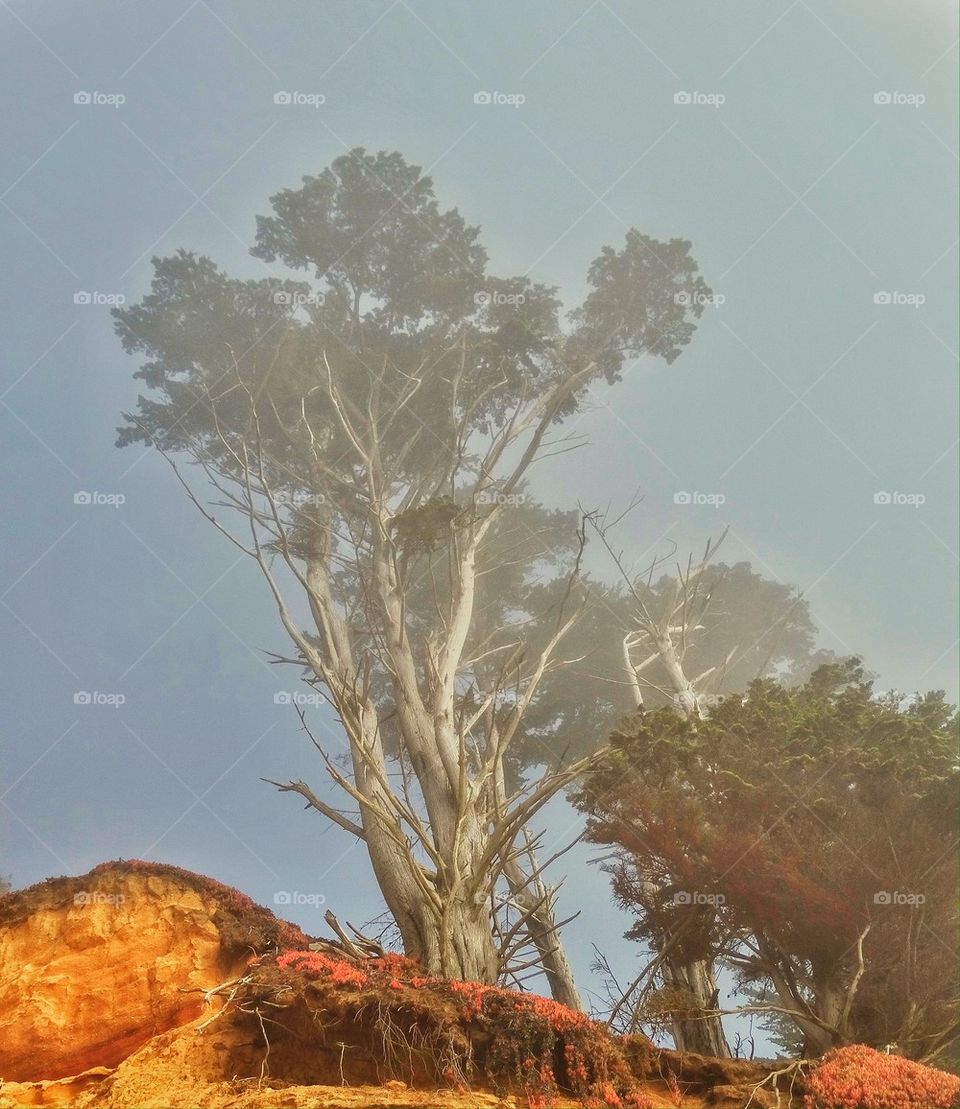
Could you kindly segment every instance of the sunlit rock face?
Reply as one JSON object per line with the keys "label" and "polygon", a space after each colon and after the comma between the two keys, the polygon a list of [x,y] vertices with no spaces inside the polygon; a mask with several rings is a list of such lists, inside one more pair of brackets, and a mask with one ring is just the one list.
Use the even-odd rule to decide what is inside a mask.
{"label": "sunlit rock face", "polygon": [[132,862],[104,864],[83,877],[54,879],[0,899],[0,1077],[6,1081],[42,1081],[74,1075],[93,1067],[114,1067],[153,1036],[196,1019],[204,1009],[203,992],[240,971],[254,952],[277,942],[279,930],[290,928],[234,890],[179,868]]}

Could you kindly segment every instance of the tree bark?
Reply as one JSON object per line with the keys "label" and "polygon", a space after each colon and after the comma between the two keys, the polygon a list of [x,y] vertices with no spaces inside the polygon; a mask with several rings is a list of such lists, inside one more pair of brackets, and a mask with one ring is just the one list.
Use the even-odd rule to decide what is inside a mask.
{"label": "tree bark", "polygon": [[419,908],[414,933],[406,934],[400,926],[405,955],[417,960],[428,974],[440,977],[474,982],[493,983],[497,981],[498,960],[490,929],[486,904],[477,905],[463,898],[446,897],[441,915],[425,911],[425,905]]}
{"label": "tree bark", "polygon": [[553,907],[551,892],[538,876],[531,883],[516,862],[504,864],[504,873],[512,894],[520,899],[521,904],[527,903],[531,905],[525,924],[526,931],[539,957],[541,966],[547,979],[553,999],[575,1011],[583,1011],[583,1005],[573,972],[560,939]]}
{"label": "tree bark", "polygon": [[711,964],[705,961],[683,962],[668,957],[664,965],[663,976],[665,984],[683,991],[691,1000],[692,1006],[701,1012],[701,1016],[675,1018],[672,1022],[672,1031],[677,1051],[687,1051],[717,1057],[729,1057],[730,1050],[725,1038],[720,1017],[710,1011],[717,1008],[717,990]]}
{"label": "tree bark", "polygon": [[533,912],[528,925],[532,941],[537,950],[554,1000],[575,1011],[583,1011],[583,1004],[575,980],[572,968],[566,956],[556,925],[553,911],[547,906]]}
{"label": "tree bark", "polygon": [[[498,489],[508,495],[529,467],[567,394],[591,368],[521,405],[496,436],[476,470],[473,488],[460,498],[472,506],[464,524],[448,525],[445,594],[434,586],[435,617],[430,628],[411,633],[405,556],[396,538],[398,492],[381,455],[382,432],[394,415],[382,409],[378,382],[373,383],[366,409],[342,398],[325,352],[327,398],[348,442],[357,485],[355,528],[345,536],[317,521],[303,554],[293,548],[259,458],[256,491],[268,500],[268,513],[256,512],[252,487],[247,485],[253,553],[271,589],[285,627],[339,715],[349,743],[351,770],[342,772],[315,739],[332,779],[359,807],[359,823],[315,798],[314,807],[363,840],[385,901],[399,928],[405,950],[428,974],[493,984],[500,978],[502,955],[491,915],[514,841],[525,823],[553,793],[567,785],[578,763],[498,804],[493,778],[558,642],[573,623],[562,614],[549,645],[525,667],[515,664],[494,681],[494,694],[507,688],[516,694],[502,741],[495,744],[460,709],[463,687],[477,679],[464,652],[475,617],[478,549],[502,508],[481,498],[494,483],[493,472],[503,453],[526,436],[526,447]],[[547,899],[531,917],[531,940],[545,958],[547,977],[566,1005],[581,1007]],[[309,640],[286,605],[256,530],[265,519],[273,524],[272,543],[306,594],[318,638]],[[455,451],[453,468],[446,462],[406,488],[402,500],[413,505],[427,502],[440,481],[451,482],[462,459]],[[380,728],[385,709],[397,739],[401,781],[391,774]],[[346,563],[361,583],[356,608],[344,601],[337,575]],[[386,678],[390,706],[384,703],[372,677]],[[571,585],[579,571],[579,559],[571,573]],[[413,392],[421,381],[408,375]],[[319,437],[308,427],[311,444]]]}
{"label": "tree bark", "polygon": [[[729,1057],[731,1053],[725,1038],[721,1017],[711,1011],[716,1009],[716,988],[712,961],[700,960],[690,962],[668,955],[665,959],[662,973],[664,984],[683,990],[690,998],[693,1006],[703,1015],[690,1019],[675,1017],[672,1022],[673,1036],[678,1051],[691,1051],[717,1057]],[[674,691],[676,711],[688,719],[697,720],[700,716],[698,697],[694,687],[684,672],[681,659],[672,638],[670,621],[673,614],[671,605],[667,609],[660,626],[650,622],[646,627],[653,649],[659,658]],[[637,708],[643,708],[638,669],[632,664],[628,640],[624,639],[625,661]]]}

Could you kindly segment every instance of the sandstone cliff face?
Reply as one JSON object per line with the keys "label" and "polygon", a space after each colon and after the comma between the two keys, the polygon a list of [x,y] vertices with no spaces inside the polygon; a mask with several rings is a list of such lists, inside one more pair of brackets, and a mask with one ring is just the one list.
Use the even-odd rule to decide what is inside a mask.
{"label": "sandstone cliff face", "polygon": [[226,887],[172,867],[125,863],[106,865],[81,878],[56,879],[0,899],[0,1078],[9,1081],[54,1080],[96,1067],[114,1067],[154,1035],[194,1020],[204,1008],[202,991],[233,976],[251,956],[250,946],[276,943],[279,921]]}

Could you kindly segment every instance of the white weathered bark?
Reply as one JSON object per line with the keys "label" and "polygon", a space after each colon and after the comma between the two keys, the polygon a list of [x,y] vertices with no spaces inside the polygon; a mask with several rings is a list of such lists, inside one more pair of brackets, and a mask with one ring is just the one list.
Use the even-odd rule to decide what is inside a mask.
{"label": "white weathered bark", "polygon": [[[412,378],[408,397],[392,398],[388,411],[380,411],[375,387],[366,413],[342,401],[331,364],[324,358],[328,398],[351,448],[362,523],[352,537],[355,573],[362,582],[359,629],[335,593],[334,538],[319,526],[307,552],[295,548],[268,479],[271,462],[255,452],[234,456],[244,475],[242,503],[250,523],[250,547],[230,538],[257,561],[278,606],[282,623],[342,722],[350,748],[350,771],[336,766],[312,735],[333,781],[351,797],[359,812],[355,819],[323,801],[304,782],[274,783],[301,794],[317,811],[363,839],[379,886],[399,929],[406,953],[421,961],[428,973],[494,983],[504,968],[491,916],[499,883],[545,893],[524,922],[557,1000],[578,1009],[581,1005],[553,915],[552,896],[542,882],[530,847],[531,878],[516,862],[516,844],[528,820],[585,768],[586,762],[550,771],[508,800],[500,787],[504,757],[558,644],[575,619],[563,612],[548,646],[528,663],[518,651],[510,661],[513,695],[503,728],[486,729],[484,711],[466,719],[458,710],[458,683],[474,680],[464,655],[476,604],[478,551],[505,498],[484,498],[505,455],[519,456],[497,488],[508,494],[524,476],[560,406],[592,368],[520,406],[492,440],[477,469],[463,525],[449,528],[448,597],[438,608],[437,624],[416,651],[409,635],[405,587],[392,526],[398,505],[415,506],[461,473],[468,429],[465,416],[456,461],[438,460],[438,472],[400,490],[385,470],[380,451],[381,431],[421,383]],[[371,689],[372,668],[389,682],[403,783],[391,779],[378,710]],[[317,638],[305,634],[293,617],[272,568],[269,550],[278,551],[309,603]],[[303,417],[310,443],[323,439]],[[496,681],[489,708],[507,681]],[[251,419],[259,442],[256,408],[251,402]],[[204,513],[224,534],[230,534],[202,507]]]}
{"label": "white weathered bark", "polygon": [[718,992],[711,964],[704,960],[688,962],[668,958],[664,962],[662,975],[665,985],[676,989],[690,998],[691,1008],[698,1011],[698,1015],[675,1017],[671,1022],[673,1038],[678,1051],[687,1051],[717,1057],[728,1057],[730,1052],[719,1017],[716,1013]]}
{"label": "white weathered bark", "polygon": [[[709,545],[703,558],[696,566],[688,564],[686,572],[679,571],[673,590],[660,613],[652,614],[623,568],[618,556],[614,557],[638,604],[636,630],[623,638],[623,656],[629,684],[637,709],[644,708],[641,673],[656,660],[661,665],[676,711],[692,721],[701,718],[700,698],[697,687],[712,671],[702,675],[694,682],[688,678],[683,667],[683,657],[709,600],[700,597],[698,586],[702,574],[723,538],[717,544]],[[672,1030],[677,1049],[721,1057],[730,1055],[718,1009],[713,963],[707,960],[687,961],[667,951],[663,959],[661,976],[665,985],[677,988],[687,996],[698,1016],[673,1019]],[[633,662],[631,650],[642,646],[646,657],[638,664]]]}

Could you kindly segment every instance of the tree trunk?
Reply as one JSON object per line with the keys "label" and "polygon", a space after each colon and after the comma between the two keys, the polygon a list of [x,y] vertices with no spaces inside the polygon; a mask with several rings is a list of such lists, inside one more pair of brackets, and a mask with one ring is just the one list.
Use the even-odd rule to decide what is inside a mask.
{"label": "tree trunk", "polygon": [[[698,960],[689,963],[668,957],[664,978],[684,990],[692,997],[695,1007],[705,1013],[693,1020],[674,1020],[674,1038],[678,1049],[719,1057],[729,1057],[731,1053],[725,1038],[721,1018],[714,1014],[704,1015],[717,1007],[717,992],[712,961]],[[685,673],[668,629],[656,639],[656,648],[674,691],[677,711],[690,720],[700,719],[699,701],[692,683]]]}
{"label": "tree trunk", "polygon": [[[530,870],[527,874],[516,858],[509,852],[502,860],[503,874],[512,896],[522,908],[530,907],[524,927],[539,957],[541,967],[547,979],[554,1000],[577,1012],[583,1011],[583,1004],[557,928],[552,891],[546,884],[537,867],[535,846],[523,831]],[[506,805],[506,793],[503,763],[499,760],[494,773],[494,787],[498,811],[502,812]],[[499,729],[491,711],[489,722],[491,738],[499,742]]]}
{"label": "tree trunk", "polygon": [[497,981],[498,961],[489,923],[487,903],[477,906],[462,899],[446,898],[440,916],[425,909],[420,915],[416,935],[409,937],[403,935],[405,955],[418,960],[428,974],[451,979],[493,984]]}
{"label": "tree trunk", "polygon": [[841,977],[829,976],[825,978],[815,974],[813,987],[815,1000],[813,1006],[817,1014],[831,1028],[824,1028],[814,1022],[797,1020],[804,1033],[804,1057],[818,1057],[845,1040],[842,1026],[844,1003],[846,991]]}
{"label": "tree trunk", "polygon": [[797,1022],[802,1028],[804,1032],[803,1051],[803,1058],[818,1058],[836,1046],[839,1041],[834,1035],[814,1024],[798,1020]]}
{"label": "tree trunk", "polygon": [[531,915],[528,927],[532,941],[540,957],[542,967],[549,984],[552,998],[559,1003],[577,1012],[583,1011],[583,1005],[570,964],[567,958],[556,927],[553,911],[546,905]]}
{"label": "tree trunk", "polygon": [[667,958],[663,971],[664,984],[682,991],[691,998],[691,1007],[699,1010],[703,1015],[691,1017],[676,1017],[672,1022],[673,1037],[678,1051],[686,1051],[717,1057],[730,1057],[730,1051],[724,1035],[721,1018],[715,1014],[705,1015],[717,1007],[717,990],[710,962],[702,961],[687,962]]}
{"label": "tree trunk", "polygon": [[[537,952],[554,1000],[575,1011],[583,1011],[583,1004],[557,928],[550,892],[539,876],[530,882],[516,861],[504,863],[504,873],[511,891],[522,906],[529,903],[532,907],[525,924],[526,931]],[[531,850],[531,863],[535,860]]]}
{"label": "tree trunk", "polygon": [[[406,589],[392,532],[389,484],[383,473],[376,431],[371,423],[367,447],[332,392],[344,429],[367,470],[370,594],[379,660],[389,677],[401,759],[408,759],[418,791],[406,779],[395,789],[389,779],[378,711],[370,691],[369,646],[356,651],[355,631],[334,598],[328,533],[319,528],[307,558],[306,589],[321,647],[307,641],[282,607],[287,629],[326,688],[348,734],[352,763],[352,782],[326,762],[336,781],[359,803],[362,834],[383,897],[399,928],[407,956],[417,959],[430,975],[494,984],[500,976],[501,956],[490,918],[500,873],[489,853],[490,824],[509,815],[495,804],[488,757],[502,764],[503,752],[498,742],[470,766],[473,744],[457,711],[458,682],[475,603],[477,550],[495,515],[491,510],[473,522],[468,533],[450,537],[451,590],[441,625],[425,638],[426,658],[419,658],[407,628]],[[561,950],[548,898],[538,913],[532,941],[546,955],[548,978],[565,1003],[581,1008],[570,969]],[[513,712],[511,736],[549,659],[543,654]],[[550,407],[540,418],[532,443],[538,444],[556,410]],[[551,643],[551,650],[566,629],[561,628]]]}
{"label": "tree trunk", "polygon": [[[367,849],[379,887],[400,932],[405,954],[421,963],[426,973],[434,976],[493,984],[498,978],[498,956],[489,921],[489,889],[472,895],[468,875],[457,871],[452,858],[444,869],[457,876],[450,888],[444,888],[413,869],[419,864],[397,844],[398,825],[387,829],[380,817],[373,815],[365,823]],[[429,897],[424,895],[424,882],[431,886]]]}

